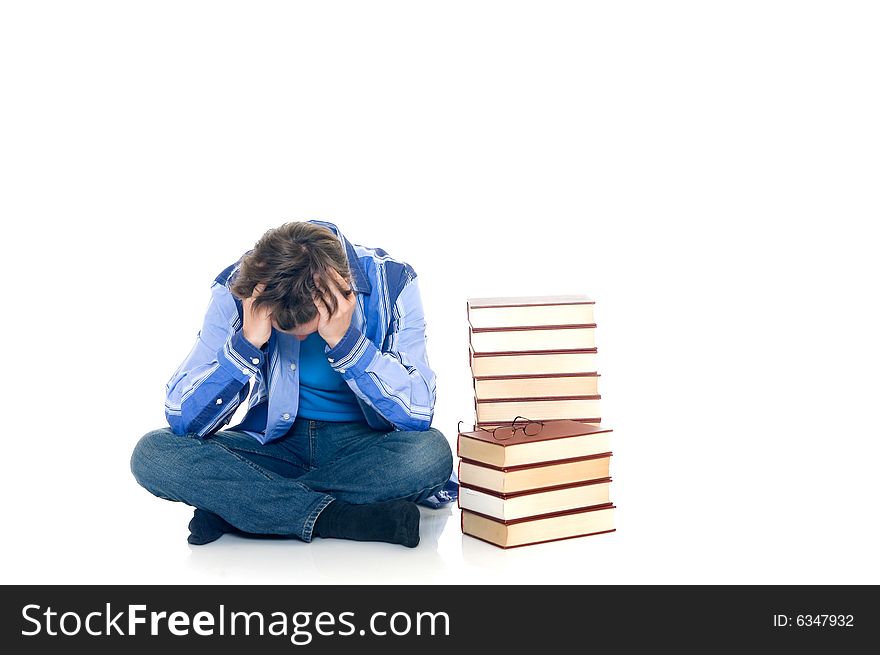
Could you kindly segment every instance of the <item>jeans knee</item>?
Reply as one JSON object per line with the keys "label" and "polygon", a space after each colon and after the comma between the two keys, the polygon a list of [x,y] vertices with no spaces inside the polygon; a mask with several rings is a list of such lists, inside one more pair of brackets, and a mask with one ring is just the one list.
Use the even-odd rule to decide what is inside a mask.
{"label": "jeans knee", "polygon": [[420,450],[423,464],[434,484],[441,484],[448,480],[453,468],[453,457],[449,443],[444,434],[435,428],[430,428],[422,433]]}
{"label": "jeans knee", "polygon": [[180,439],[168,428],[161,428],[149,432],[140,439],[133,450],[130,462],[130,469],[137,482],[152,493],[159,495],[159,484],[162,478],[161,471],[168,468],[162,464],[165,456],[174,439]]}

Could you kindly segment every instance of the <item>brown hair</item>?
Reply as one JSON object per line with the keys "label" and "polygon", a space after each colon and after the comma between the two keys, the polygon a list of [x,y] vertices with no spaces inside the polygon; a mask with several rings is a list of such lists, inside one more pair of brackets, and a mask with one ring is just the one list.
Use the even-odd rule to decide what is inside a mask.
{"label": "brown hair", "polygon": [[240,268],[230,287],[231,293],[241,300],[250,298],[259,283],[266,287],[254,300],[254,307],[269,306],[276,326],[282,330],[288,330],[311,321],[318,315],[313,299],[319,293],[333,314],[337,308],[336,296],[328,290],[339,286],[331,276],[329,269],[335,269],[345,279],[349,279],[349,268],[346,253],[340,240],[327,228],[305,222],[289,222],[265,232],[251,251],[242,258]]}

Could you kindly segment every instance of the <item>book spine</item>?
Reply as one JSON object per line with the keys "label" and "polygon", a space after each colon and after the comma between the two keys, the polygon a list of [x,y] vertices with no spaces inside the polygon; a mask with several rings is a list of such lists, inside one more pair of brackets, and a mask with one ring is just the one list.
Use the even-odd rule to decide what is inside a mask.
{"label": "book spine", "polygon": [[[472,376],[476,381],[487,380],[526,380],[537,379],[562,378],[600,377],[599,372],[578,372],[576,373],[557,373],[535,374],[506,375],[486,376]],[[469,357],[469,365],[473,359]]]}
{"label": "book spine", "polygon": [[504,398],[480,399],[476,399],[477,404],[484,404],[508,402],[544,402],[553,401],[576,400],[601,400],[601,395],[596,394],[594,395],[556,396],[540,397]]}
{"label": "book spine", "polygon": [[489,327],[475,328],[469,323],[470,331],[474,333],[507,332],[530,331],[558,330],[579,329],[595,329],[598,325],[594,323],[588,324],[548,325],[530,326],[498,327]]}
{"label": "book spine", "polygon": [[501,357],[531,355],[555,355],[578,354],[598,354],[598,349],[594,347],[592,348],[564,349],[549,349],[525,351],[504,351],[482,352],[475,352],[471,347],[471,356],[476,358],[491,357]]}
{"label": "book spine", "polygon": [[510,473],[525,470],[551,466],[568,464],[582,461],[612,457],[613,453],[611,451],[592,455],[533,463],[513,466],[503,467],[488,464],[483,462],[462,457],[459,458],[461,463],[466,463],[471,465],[495,470],[504,473]]}
{"label": "book spine", "polygon": [[595,305],[595,301],[586,298],[581,300],[560,301],[552,302],[528,303],[513,303],[481,305],[472,305],[469,300],[467,303],[468,311],[484,309],[512,308],[525,307],[565,306],[576,305]]}
{"label": "book spine", "polygon": [[521,544],[509,545],[504,545],[496,543],[482,537],[465,532],[464,527],[464,514],[468,510],[462,510],[461,526],[463,533],[473,538],[483,542],[505,550],[540,544],[585,537],[611,533],[616,532],[616,528],[609,530],[595,532],[556,538],[536,541]]}
{"label": "book spine", "polygon": [[610,509],[615,509],[616,507],[613,503],[609,502],[590,506],[532,516],[509,520],[505,521],[491,516],[470,510],[465,510],[475,515],[491,521],[505,525],[514,525],[520,523],[549,519],[577,514]]}
{"label": "book spine", "polygon": [[589,480],[537,488],[520,491],[504,493],[467,483],[460,483],[461,489],[469,489],[493,496],[502,500],[507,500],[535,494],[557,491],[579,487],[584,487],[599,484],[612,483],[612,477],[605,477]]}

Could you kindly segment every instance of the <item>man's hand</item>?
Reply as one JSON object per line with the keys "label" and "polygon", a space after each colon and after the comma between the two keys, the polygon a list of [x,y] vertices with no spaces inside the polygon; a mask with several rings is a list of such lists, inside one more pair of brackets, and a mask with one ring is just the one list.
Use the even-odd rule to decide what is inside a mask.
{"label": "man's hand", "polygon": [[331,348],[336,346],[350,327],[352,317],[357,302],[355,293],[351,290],[349,282],[342,277],[335,269],[330,268],[328,277],[330,282],[328,292],[335,296],[337,303],[337,310],[331,315],[328,306],[320,295],[315,296],[314,301],[319,314],[318,333]]}
{"label": "man's hand", "polygon": [[243,325],[242,329],[244,338],[257,348],[261,348],[270,338],[272,329],[271,314],[271,309],[267,307],[260,307],[255,309],[253,306],[254,299],[265,289],[265,285],[259,283],[254,290],[250,298],[243,300]]}

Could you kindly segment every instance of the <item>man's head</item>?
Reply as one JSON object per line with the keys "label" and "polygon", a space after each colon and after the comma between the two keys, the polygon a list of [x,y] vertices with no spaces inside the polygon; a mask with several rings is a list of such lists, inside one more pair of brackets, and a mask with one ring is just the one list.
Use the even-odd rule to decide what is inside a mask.
{"label": "man's head", "polygon": [[231,292],[241,300],[249,298],[258,290],[253,306],[271,309],[273,328],[292,333],[302,338],[317,330],[318,312],[314,302],[314,296],[321,296],[332,315],[337,309],[336,297],[328,291],[337,285],[332,278],[331,269],[335,270],[346,280],[350,278],[348,263],[344,248],[339,239],[328,229],[307,222],[289,222],[264,234],[249,253],[243,257],[240,268],[231,286]]}

